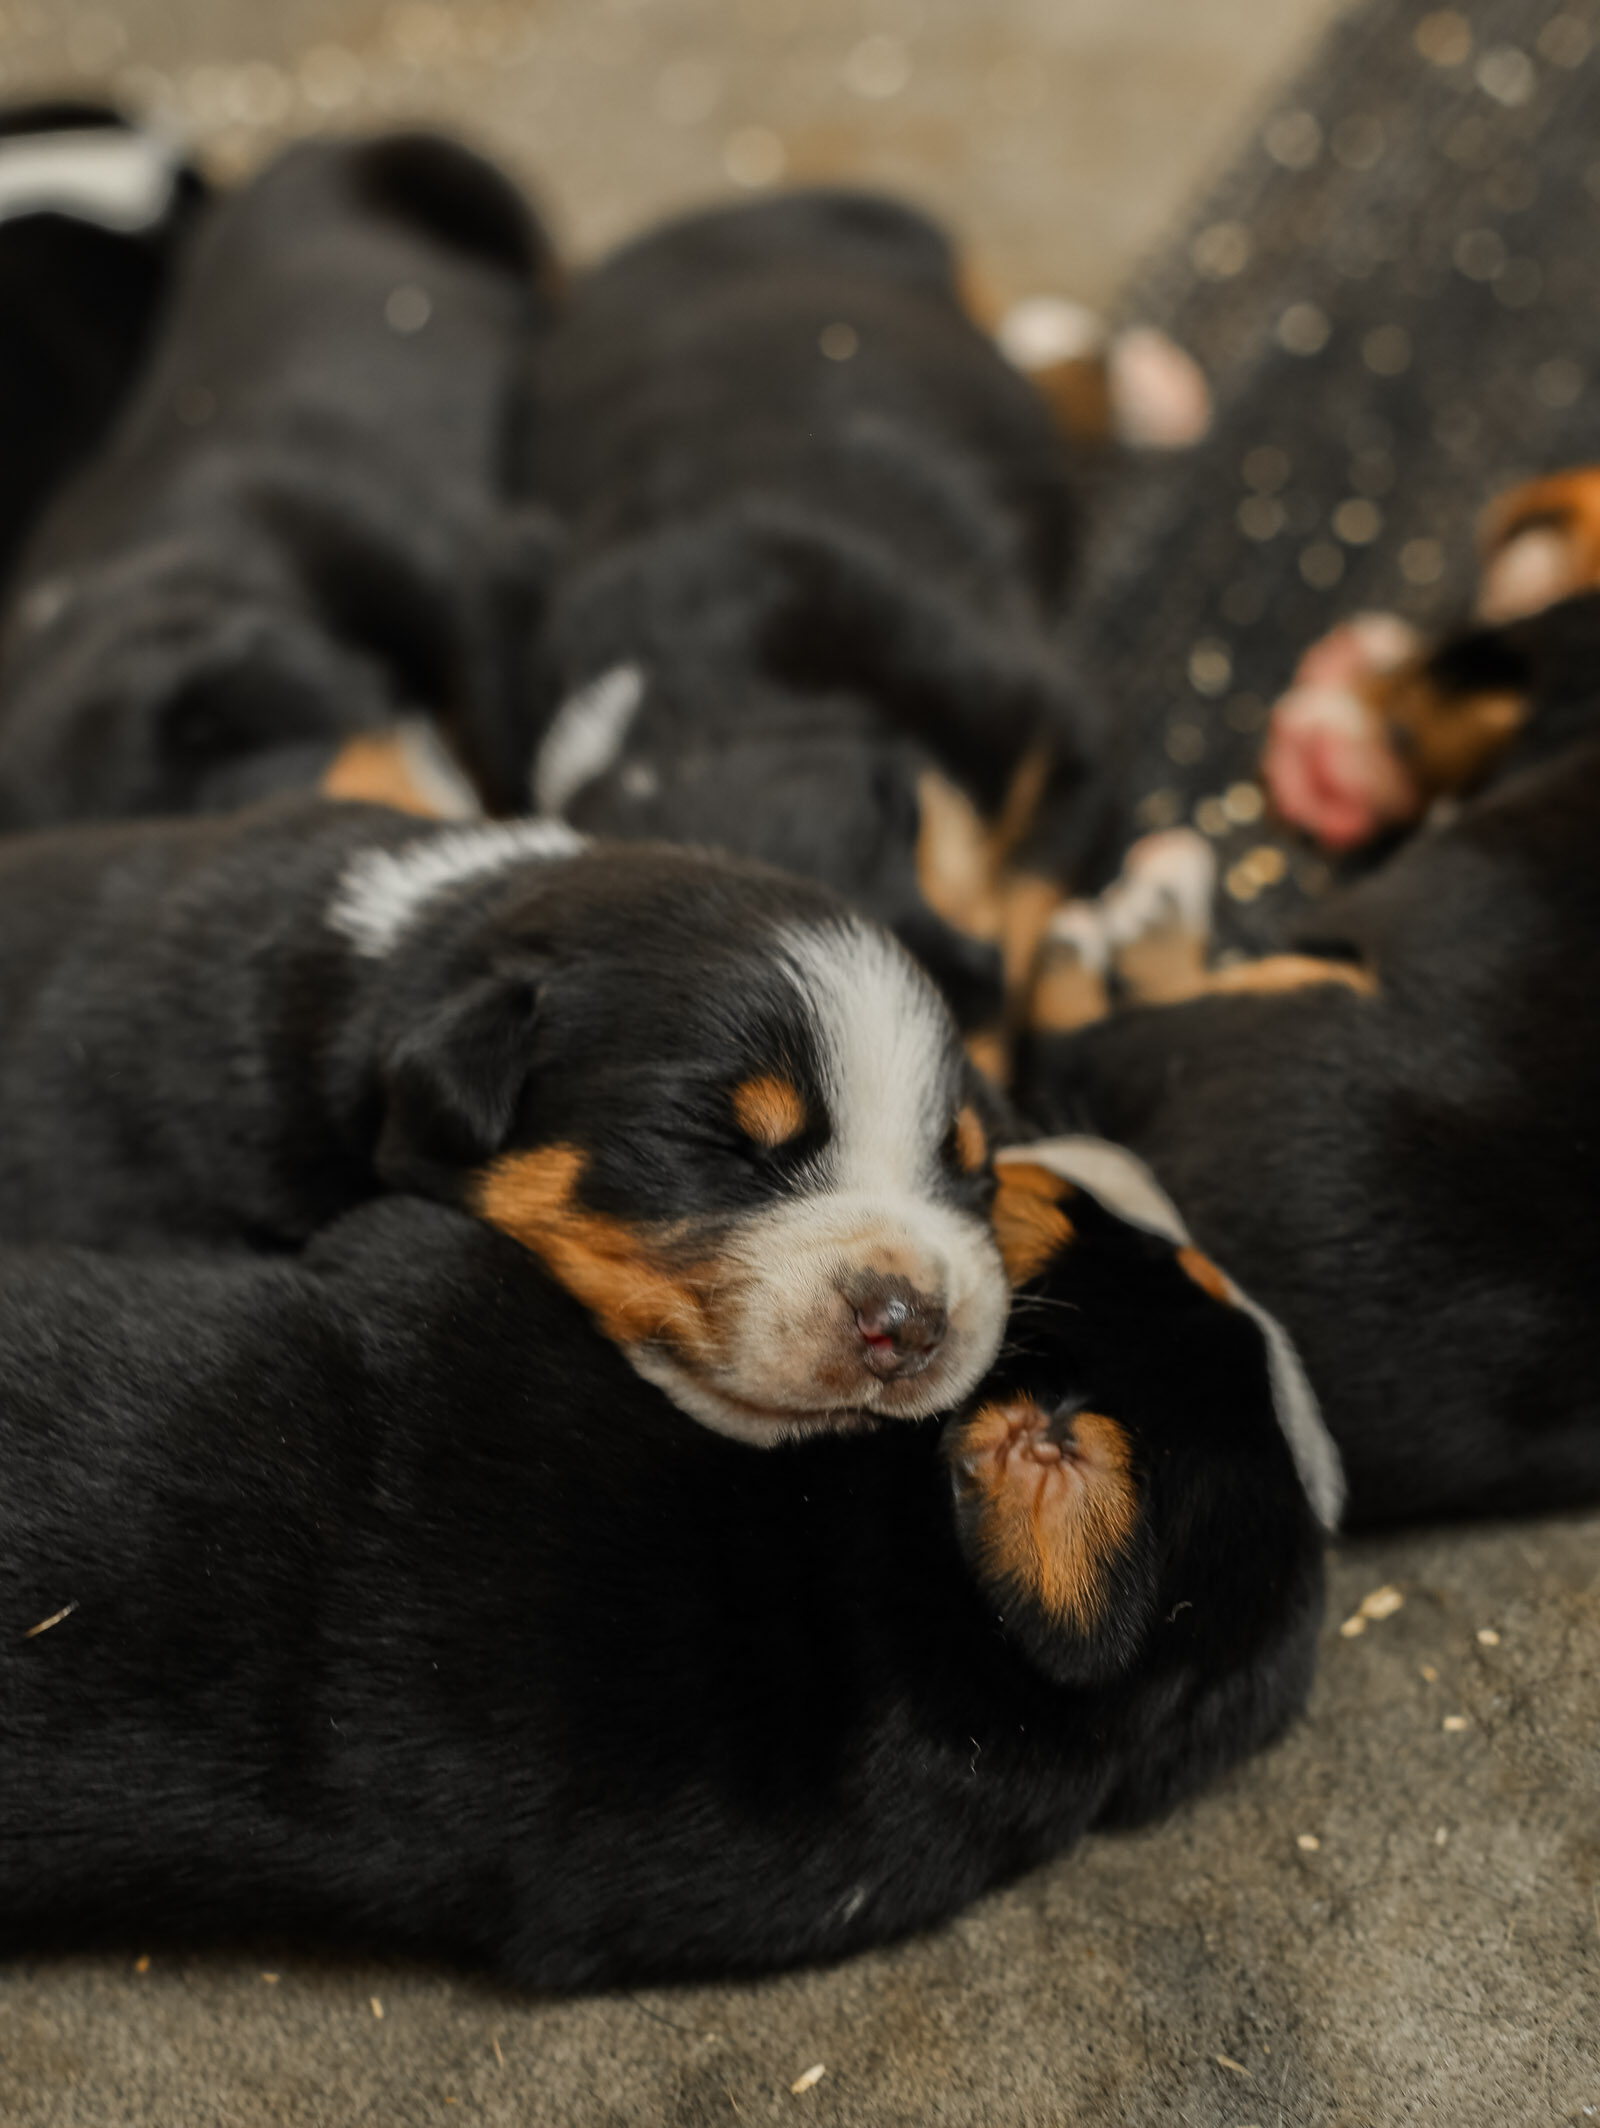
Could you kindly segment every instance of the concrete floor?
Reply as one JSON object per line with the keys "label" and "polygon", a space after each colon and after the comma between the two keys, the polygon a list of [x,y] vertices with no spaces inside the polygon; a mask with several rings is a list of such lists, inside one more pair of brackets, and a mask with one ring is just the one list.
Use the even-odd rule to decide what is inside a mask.
{"label": "concrete floor", "polygon": [[[1345,1546],[1336,1559],[1325,1657],[1310,1719],[1281,1748],[1157,1831],[1091,1844],[929,1939],[832,1970],[751,1987],[530,2003],[435,1970],[319,1962],[297,1954],[81,1959],[0,1968],[0,2119],[19,2128],[397,2128],[454,2121],[605,2128],[795,2120],[871,2128],[931,2123],[1291,2128],[1413,2122],[1463,2128],[1600,2120],[1600,1516]],[[1321,0],[559,0],[547,5],[375,6],[344,0],[133,0],[119,10],[3,0],[0,76],[7,93],[113,80],[131,100],[181,123],[220,170],[245,169],[280,137],[306,127],[430,117],[462,127],[542,187],[570,247],[588,254],[667,207],[778,177],[855,176],[898,185],[954,217],[1003,295],[1050,287],[1101,302],[1223,153],[1330,10]],[[1405,1601],[1355,1635],[1338,1628],[1385,1585]]]}

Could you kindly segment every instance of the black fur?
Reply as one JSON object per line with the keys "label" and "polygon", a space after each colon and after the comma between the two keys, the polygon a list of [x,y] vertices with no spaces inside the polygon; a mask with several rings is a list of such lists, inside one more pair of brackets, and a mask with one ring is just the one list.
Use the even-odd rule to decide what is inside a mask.
{"label": "black fur", "polygon": [[[360,143],[301,144],[211,214],[187,259],[146,377],[106,448],[51,514],[28,555],[0,671],[0,825],[16,829],[78,818],[221,808],[272,790],[314,784],[344,740],[422,708],[442,718],[464,763],[476,770],[505,722],[509,645],[520,639],[550,534],[535,516],[505,514],[500,503],[510,372],[524,333],[550,315],[552,261],[542,233],[510,186],[483,161],[433,135],[394,135]],[[403,303],[432,305],[419,330],[393,330],[385,309],[398,289]]]}
{"label": "black fur", "polygon": [[1293,944],[1369,966],[1380,986],[1374,998],[1329,985],[1272,997],[1224,997],[1120,1013],[1074,1037],[1037,1045],[1023,1096],[1044,1120],[1105,1131],[1148,1159],[1198,1235],[1293,1332],[1345,1460],[1353,1523],[1548,1510],[1600,1496],[1600,1327],[1588,1271],[1600,1248],[1600,1018],[1592,979],[1600,937],[1600,887],[1593,856],[1600,829],[1600,597],[1584,596],[1440,658],[1464,678],[1519,669],[1533,686],[1531,716],[1488,785],[1450,824],[1419,833],[1371,877],[1309,911]]}
{"label": "black fur", "polygon": [[[900,934],[924,958],[968,1022],[999,1016],[999,955],[942,920],[918,894],[918,773],[937,766],[993,818],[1029,748],[1042,747],[1056,760],[1056,800],[1079,766],[1076,702],[1048,640],[1070,554],[1072,515],[1064,450],[1043,405],[963,311],[948,240],[921,216],[887,198],[830,190],[689,216],[630,244],[577,284],[570,312],[531,361],[525,486],[570,521],[572,541],[538,659],[522,777],[496,801],[518,806],[557,704],[610,668],[637,663],[646,687],[619,760],[566,797],[562,810],[592,832],[710,843],[822,878]],[[831,327],[855,334],[855,352],[831,361],[822,346]]]}
{"label": "black fur", "polygon": [[[472,1172],[499,1152],[555,1142],[580,1144],[590,1156],[584,1194],[593,1209],[641,1220],[745,1209],[779,1192],[814,1141],[764,1155],[741,1138],[727,1115],[729,1089],[754,1073],[786,1070],[822,1118],[827,1106],[803,1000],[775,967],[774,935],[783,925],[838,924],[847,914],[823,889],[735,861],[640,845],[509,861],[426,902],[390,953],[365,958],[328,919],[351,861],[365,854],[423,849],[462,832],[371,807],[286,798],[230,817],[68,829],[0,842],[0,1238],[125,1247],[172,1239],[294,1247],[335,1214],[382,1188],[409,1187],[459,1201]],[[998,1115],[950,1028],[947,1046],[949,1116],[967,1099]],[[952,1200],[983,1209],[993,1171],[964,1176],[951,1149],[945,1185]]]}
{"label": "black fur", "polygon": [[1183,1279],[1159,1244],[1111,1250],[1093,1222],[1020,1303],[1015,1347],[981,1393],[1092,1401],[1128,1427],[1143,1489],[1145,1600],[1090,1682],[1052,1682],[1049,1645],[963,1557],[937,1422],[756,1456],[689,1423],[635,1376],[519,1247],[452,1210],[397,1199],[352,1213],[293,1263],[203,1267],[48,1250],[0,1254],[0,1937],[6,1946],[283,1932],[458,1959],[543,1987],[680,1979],[838,1955],[930,1924],[1099,1826],[1147,1819],[1276,1736],[1304,1702],[1320,1605],[1320,1544],[1274,1421],[1254,1326]]}
{"label": "black fur", "polygon": [[[94,449],[123,402],[142,358],[174,268],[206,192],[192,166],[175,167],[168,204],[147,226],[136,229],[113,228],[74,209],[68,200],[0,220],[0,498],[0,582],[8,582],[23,542],[62,480]],[[16,105],[0,111],[0,143],[35,144],[87,132],[134,130],[118,113],[98,103],[63,100]]]}

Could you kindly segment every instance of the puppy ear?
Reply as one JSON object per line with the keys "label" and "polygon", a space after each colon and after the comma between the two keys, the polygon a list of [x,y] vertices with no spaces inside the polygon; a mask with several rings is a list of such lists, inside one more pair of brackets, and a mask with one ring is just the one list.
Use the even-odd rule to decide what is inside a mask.
{"label": "puppy ear", "polygon": [[1005,1632],[1040,1669],[1061,1684],[1102,1686],[1135,1663],[1152,1620],[1156,1584],[1131,1436],[1114,1418],[1067,1403],[1051,1414],[1025,1394],[986,1403],[973,1414],[951,1421],[943,1435],[959,1546],[985,1598],[997,1607]]}
{"label": "puppy ear", "polygon": [[453,1199],[460,1194],[467,1174],[501,1151],[515,1121],[528,1070],[538,1008],[538,972],[520,969],[480,977],[407,1028],[389,1055],[382,1073],[385,1108],[375,1156],[376,1171],[387,1184]]}

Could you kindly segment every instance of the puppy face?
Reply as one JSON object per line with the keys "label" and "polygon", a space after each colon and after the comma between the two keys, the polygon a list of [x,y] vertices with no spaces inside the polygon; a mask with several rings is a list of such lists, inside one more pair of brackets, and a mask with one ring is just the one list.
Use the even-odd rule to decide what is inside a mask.
{"label": "puppy face", "polygon": [[[894,940],[816,890],[761,869],[639,845],[512,865],[422,905],[415,928],[389,941],[405,1012],[387,1056],[379,1169],[391,1182],[456,1196],[536,1253],[678,1406],[717,1430],[764,1445],[807,1430],[926,1415],[960,1401],[994,1356],[1007,1307],[1006,1283],[987,1214],[993,1187],[985,1098],[938,992]],[[514,833],[456,830],[447,844]]]}
{"label": "puppy face", "polygon": [[1004,1357],[965,1413],[944,1432],[961,1543],[982,1587],[999,1606],[1008,1631],[1045,1671],[1064,1683],[1100,1684],[1149,1660],[1193,1661],[1267,1632],[1287,1589],[1314,1584],[1320,1550],[1318,1524],[1338,1518],[1339,1464],[1285,1335],[1190,1243],[1174,1210],[1139,1163],[1103,1141],[1077,1139],[1019,1148],[1001,1158],[994,1218],[1009,1273],[1019,1287]]}

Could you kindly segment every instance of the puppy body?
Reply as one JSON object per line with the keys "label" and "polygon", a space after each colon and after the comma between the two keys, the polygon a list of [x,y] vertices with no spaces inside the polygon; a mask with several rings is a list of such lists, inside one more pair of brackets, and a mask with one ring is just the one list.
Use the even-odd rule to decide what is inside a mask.
{"label": "puppy body", "polygon": [[924,1415],[965,1394],[994,1353],[1005,1314],[1005,1282],[988,1225],[990,1105],[937,991],[897,943],[806,882],[692,853],[639,846],[592,850],[560,823],[449,827],[367,807],[285,799],[225,820],[118,824],[15,839],[0,851],[0,893],[12,914],[0,939],[0,1235],[122,1248],[168,1243],[293,1248],[342,1209],[383,1189],[410,1188],[471,1208],[540,1255],[650,1376],[706,1422],[766,1443],[795,1428]]}
{"label": "puppy body", "polygon": [[1600,598],[1589,596],[1517,624],[1513,646],[1535,685],[1520,732],[1481,792],[1449,821],[1418,834],[1365,882],[1328,898],[1302,923],[1287,988],[1244,992],[1249,967],[1219,979],[1237,993],[1120,1012],[1070,1037],[1036,1042],[1024,1097],[1040,1117],[1104,1130],[1148,1158],[1207,1247],[1227,1261],[1294,1334],[1346,1462],[1352,1520],[1365,1523],[1438,1515],[1545,1511],[1600,1494],[1600,1430],[1594,1406],[1600,1343],[1587,1272],[1600,1241],[1600,1155],[1591,1124],[1600,1089],[1600,1031],[1591,978],[1600,922],[1592,849],[1600,826],[1600,717],[1589,660],[1573,658],[1573,631],[1586,624],[1600,645]]}
{"label": "puppy body", "polygon": [[276,789],[315,785],[349,739],[388,732],[404,714],[426,710],[446,721],[458,756],[471,766],[503,717],[502,627],[510,631],[512,589],[529,562],[500,514],[501,452],[513,355],[528,324],[548,315],[551,266],[543,236],[514,192],[488,165],[438,137],[397,135],[360,143],[301,144],[213,213],[195,241],[143,381],[109,444],[51,515],[27,557],[0,671],[0,823],[14,829],[76,818],[221,808]]}
{"label": "puppy body", "polygon": [[824,879],[895,930],[926,960],[967,1022],[998,1017],[1003,953],[1025,954],[1008,901],[1008,868],[1078,762],[1077,709],[1048,640],[1069,555],[1072,516],[1063,450],[1042,403],[963,311],[948,241],[918,214],[874,195],[822,191],[688,217],[627,246],[578,285],[569,314],[532,361],[527,487],[570,520],[572,539],[544,638],[520,797],[596,832],[710,843]]}
{"label": "puppy body", "polygon": [[[1176,1268],[1171,1248],[1076,1194],[1077,1238],[1032,1271],[1013,1354],[957,1420],[754,1456],[686,1421],[632,1372],[524,1250],[451,1210],[400,1198],[357,1210],[292,1263],[196,1267],[41,1250],[0,1257],[0,1425],[8,1474],[0,1517],[0,1928],[12,1948],[90,1939],[286,1932],[465,1960],[539,1987],[679,1979],[835,1956],[928,1925],[1099,1825],[1149,1818],[1279,1732],[1304,1700],[1320,1601],[1320,1540],[1273,1412],[1255,1323]],[[996,1424],[1037,1443],[1042,1462],[995,1448]]]}

